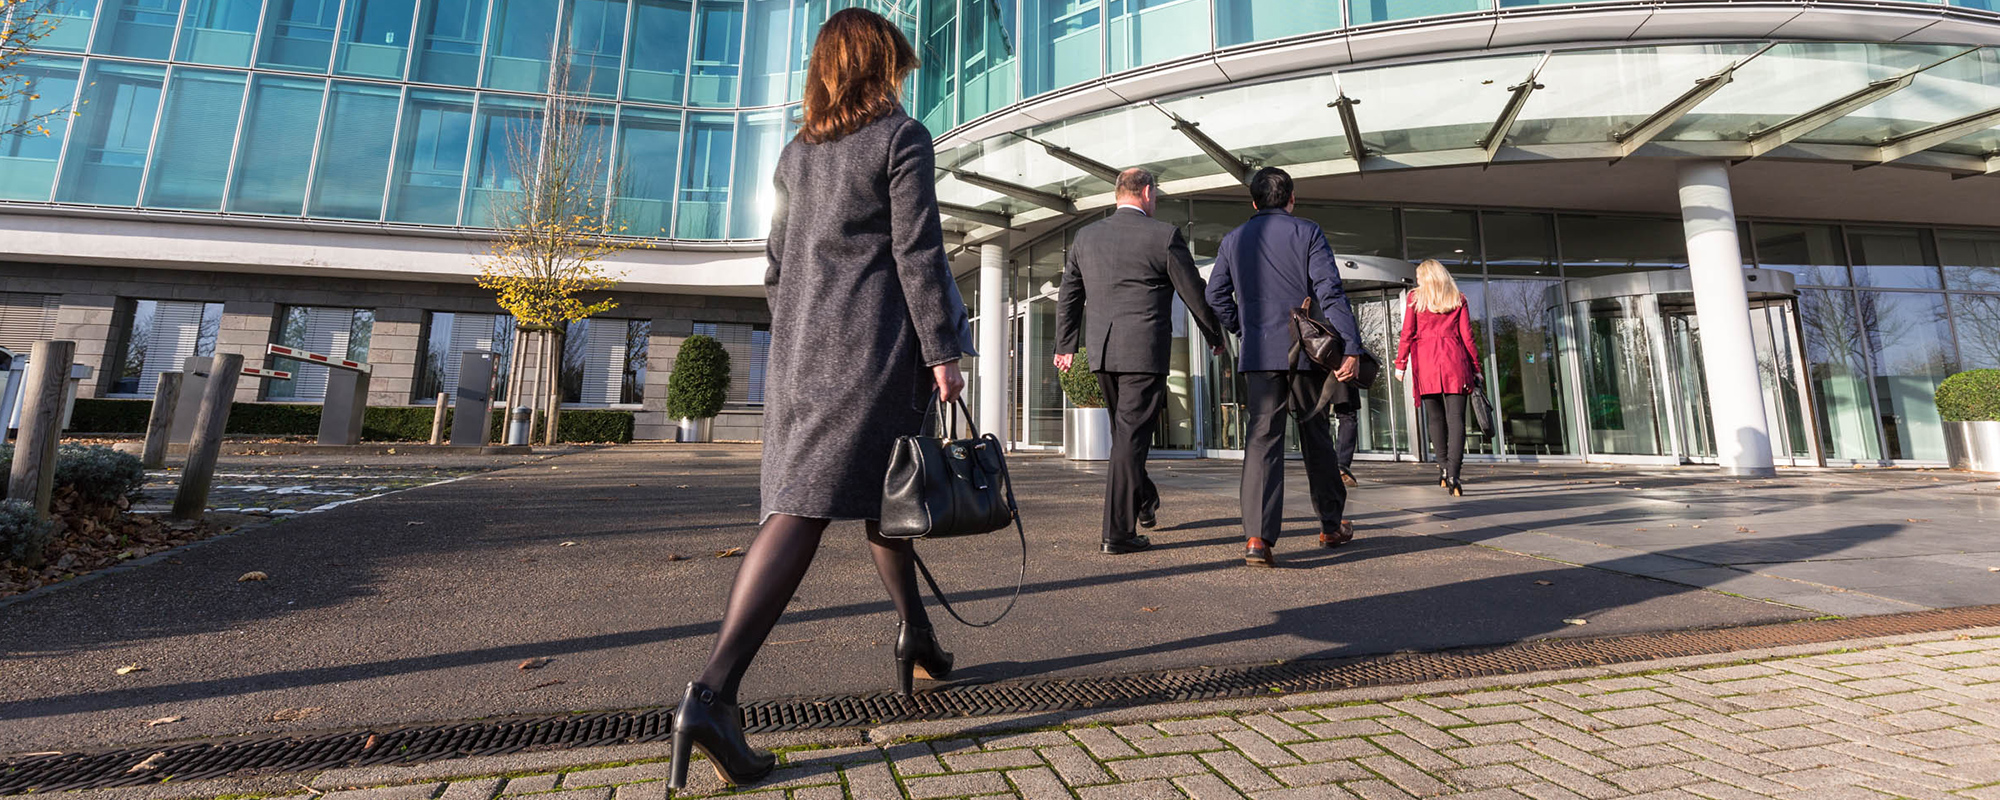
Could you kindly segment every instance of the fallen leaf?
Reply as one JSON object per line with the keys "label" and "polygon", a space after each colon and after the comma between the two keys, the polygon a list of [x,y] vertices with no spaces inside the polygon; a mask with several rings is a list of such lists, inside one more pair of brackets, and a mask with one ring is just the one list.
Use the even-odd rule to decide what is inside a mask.
{"label": "fallen leaf", "polygon": [[372,750],[378,743],[378,734],[371,734],[365,739],[362,750],[364,751]]}
{"label": "fallen leaf", "polygon": [[681,484],[676,486],[677,489],[686,489],[691,488],[690,485],[685,484]]}
{"label": "fallen leaf", "polygon": [[1755,531],[1745,526],[1737,526],[1736,532],[1741,533],[1754,533]]}
{"label": "fallen leaf", "polygon": [[672,562],[686,560],[688,558],[677,553],[670,553],[666,558],[667,561]]}
{"label": "fallen leaf", "polygon": [[634,483],[630,484],[626,484],[628,488],[636,488],[640,485],[639,484]]}
{"label": "fallen leaf", "polygon": [[299,707],[282,709],[272,714],[268,721],[277,722],[297,721],[318,712],[322,707]]}
{"label": "fallen leaf", "polygon": [[154,719],[147,722],[148,727],[155,727],[174,723],[184,720],[183,716],[169,716]]}
{"label": "fallen leaf", "polygon": [[1571,618],[1563,620],[1566,624],[1579,626],[1587,624],[1587,620],[1579,618]]}
{"label": "fallen leaf", "polygon": [[1958,641],[1969,641],[1972,637],[1968,634],[1960,633],[1955,635],[1954,639]]}
{"label": "fallen leaf", "polygon": [[166,756],[166,752],[156,752],[127,770],[127,774],[135,772],[149,771],[157,769],[161,760]]}
{"label": "fallen leaf", "polygon": [[425,521],[409,521],[405,523],[408,526],[420,526],[426,524]]}
{"label": "fallen leaf", "polygon": [[113,671],[119,675],[124,675],[147,670],[144,666],[135,664],[118,667]]}
{"label": "fallen leaf", "polygon": [[1142,607],[1140,611],[1150,613],[1158,611],[1158,607]]}
{"label": "fallen leaf", "polygon": [[1535,585],[1546,586],[1552,586],[1554,582],[1546,580],[1539,580],[1535,581]]}
{"label": "fallen leaf", "polygon": [[2000,567],[1988,567],[1989,572],[2000,572]]}
{"label": "fallen leaf", "polygon": [[720,558],[725,558],[741,556],[744,551],[744,547],[734,547],[716,552],[715,557]]}
{"label": "fallen leaf", "polygon": [[1912,523],[1926,523],[1931,521],[1928,519],[1916,518],[1909,518],[1905,521]]}
{"label": "fallen leaf", "polygon": [[269,576],[265,573],[260,571],[253,571],[242,574],[236,581],[240,582],[263,581],[268,580]]}
{"label": "fallen leaf", "polygon": [[538,657],[525,660],[518,665],[518,669],[526,671],[529,670],[536,670],[545,667],[554,659],[546,657]]}
{"label": "fallen leaf", "polygon": [[389,448],[386,450],[386,454],[394,455],[397,452],[395,448]]}
{"label": "fallen leaf", "polygon": [[577,546],[577,542],[573,541],[564,541],[557,546],[562,547],[572,547]]}

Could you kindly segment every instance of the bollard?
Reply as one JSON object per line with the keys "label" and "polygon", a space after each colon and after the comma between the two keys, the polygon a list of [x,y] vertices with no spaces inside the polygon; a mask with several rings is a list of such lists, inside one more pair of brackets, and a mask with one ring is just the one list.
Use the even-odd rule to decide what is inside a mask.
{"label": "bollard", "polygon": [[44,341],[33,343],[23,394],[19,433],[11,468],[8,497],[32,502],[39,516],[46,518],[50,513],[65,389],[76,348],[75,341]]}
{"label": "bollard", "polygon": [[510,414],[506,440],[506,444],[516,446],[527,445],[531,436],[533,415],[530,409],[523,407],[515,407]]}
{"label": "bollard", "polygon": [[202,396],[188,453],[183,466],[180,482],[171,514],[175,519],[198,520],[203,516],[222,442],[228,416],[242,368],[243,355],[231,353],[214,355],[210,363],[211,370]]}
{"label": "bollard", "polygon": [[145,436],[142,457],[142,467],[146,469],[159,469],[164,466],[180,391],[183,374],[177,371],[168,371],[159,374]]}
{"label": "bollard", "polygon": [[444,421],[446,416],[448,404],[448,393],[440,392],[436,395],[433,424],[428,443],[432,445],[441,445],[443,441]]}

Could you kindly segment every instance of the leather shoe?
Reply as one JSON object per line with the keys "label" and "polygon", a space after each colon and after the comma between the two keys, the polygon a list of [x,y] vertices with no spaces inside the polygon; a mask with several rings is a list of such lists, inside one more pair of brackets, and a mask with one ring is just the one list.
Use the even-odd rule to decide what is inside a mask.
{"label": "leather shoe", "polygon": [[1262,539],[1253,537],[1248,539],[1245,555],[1245,561],[1247,565],[1257,567],[1274,567],[1274,562],[1270,546]]}
{"label": "leather shoe", "polygon": [[1150,539],[1142,534],[1127,539],[1116,541],[1106,541],[1102,543],[1102,552],[1106,554],[1119,555],[1137,552],[1148,549],[1151,545]]}
{"label": "leather shoe", "polygon": [[1358,481],[1349,470],[1342,468],[1340,472],[1341,479],[1344,484],[1349,487],[1353,487],[1358,486]]}
{"label": "leather shoe", "polygon": [[1320,533],[1320,543],[1322,547],[1333,548],[1340,546],[1352,540],[1355,535],[1355,530],[1351,521],[1343,520],[1338,527],[1338,534]]}
{"label": "leather shoe", "polygon": [[1156,500],[1150,503],[1142,505],[1138,510],[1136,520],[1138,526],[1147,529],[1153,529],[1157,523],[1157,511],[1160,503]]}

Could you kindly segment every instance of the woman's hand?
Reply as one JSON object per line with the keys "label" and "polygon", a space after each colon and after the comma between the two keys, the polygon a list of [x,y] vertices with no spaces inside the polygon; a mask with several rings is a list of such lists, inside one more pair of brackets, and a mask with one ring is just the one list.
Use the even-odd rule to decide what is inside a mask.
{"label": "woman's hand", "polygon": [[949,403],[958,399],[966,385],[957,360],[933,366],[932,369],[936,388],[943,402]]}

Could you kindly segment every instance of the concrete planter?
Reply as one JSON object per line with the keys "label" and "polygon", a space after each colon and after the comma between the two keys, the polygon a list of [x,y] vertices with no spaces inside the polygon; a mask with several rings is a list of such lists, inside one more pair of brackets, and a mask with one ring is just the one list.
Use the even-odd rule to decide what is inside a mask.
{"label": "concrete planter", "polygon": [[1974,421],[1970,422],[1944,422],[1944,428],[1948,460],[1953,468],[1981,472],[2000,473],[2000,421]]}
{"label": "concrete planter", "polygon": [[1070,408],[1065,411],[1064,450],[1067,458],[1071,460],[1088,461],[1108,461],[1111,444],[1111,424],[1108,408]]}
{"label": "concrete planter", "polygon": [[712,441],[713,431],[713,418],[680,418],[679,423],[679,442],[695,442],[704,443]]}

